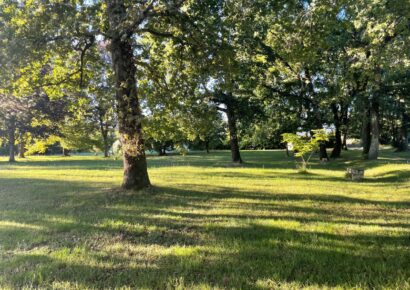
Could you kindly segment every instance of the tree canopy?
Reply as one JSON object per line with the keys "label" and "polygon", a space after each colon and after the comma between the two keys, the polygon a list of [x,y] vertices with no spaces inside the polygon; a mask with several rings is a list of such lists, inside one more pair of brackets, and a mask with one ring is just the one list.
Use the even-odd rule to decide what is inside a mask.
{"label": "tree canopy", "polygon": [[209,0],[146,0],[136,1],[110,0],[24,1],[10,0],[0,2],[0,93],[1,101],[0,114],[1,140],[8,142],[10,161],[14,160],[15,144],[20,143],[20,152],[44,152],[44,148],[57,141],[65,150],[98,150],[108,156],[110,147],[118,137],[121,144],[124,162],[124,188],[140,189],[150,185],[145,156],[146,147],[166,154],[166,148],[192,146],[201,142],[208,151],[210,144],[232,150],[232,162],[241,163],[240,149],[269,148],[283,148],[282,133],[312,133],[324,129],[332,137],[318,139],[320,158],[329,158],[326,148],[332,146],[331,158],[340,157],[349,137],[361,140],[364,158],[378,159],[379,144],[389,144],[401,151],[408,150],[410,114],[410,3],[398,0],[342,0],[320,1],[301,0],[281,1],[259,0],[255,1]]}

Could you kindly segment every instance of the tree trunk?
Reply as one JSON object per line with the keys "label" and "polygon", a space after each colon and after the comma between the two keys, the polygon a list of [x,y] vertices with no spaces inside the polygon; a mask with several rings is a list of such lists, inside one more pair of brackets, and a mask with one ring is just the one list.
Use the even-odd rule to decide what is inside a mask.
{"label": "tree trunk", "polygon": [[402,146],[401,150],[404,151],[408,151],[409,149],[409,143],[408,128],[410,121],[410,116],[406,113],[404,112],[402,116],[402,124],[401,128],[402,140]]}
{"label": "tree trunk", "polygon": [[343,138],[342,145],[342,149],[347,151],[348,149],[347,145],[348,127],[349,123],[348,110],[349,106],[347,105],[343,105],[342,108],[342,132]]}
{"label": "tree trunk", "polygon": [[210,143],[208,139],[205,140],[205,145],[206,153],[209,154],[210,152],[209,147],[209,143]]}
{"label": "tree trunk", "polygon": [[227,111],[226,109],[227,116],[228,126],[230,137],[230,143],[232,159],[232,162],[237,163],[243,163],[243,161],[241,158],[239,147],[238,139],[237,135],[236,118],[233,108],[229,107],[231,106],[227,104]]}
{"label": "tree trunk", "polygon": [[380,135],[379,122],[379,107],[378,103],[373,101],[371,107],[370,114],[371,132],[370,145],[368,153],[368,159],[371,160],[377,160],[379,152],[379,139]]}
{"label": "tree trunk", "polygon": [[101,126],[101,131],[103,139],[104,153],[104,158],[108,158],[109,156],[109,152],[108,135],[108,130],[107,126]]}
{"label": "tree trunk", "polygon": [[108,127],[108,123],[106,123],[104,124],[103,116],[104,114],[100,109],[99,114],[99,118],[100,130],[103,141],[104,158],[108,158],[109,156],[109,152],[108,135],[108,131],[109,131]]}
{"label": "tree trunk", "polygon": [[342,147],[342,151],[343,150],[347,151],[348,150],[347,143],[347,129],[346,129],[344,130],[343,131]]}
{"label": "tree trunk", "polygon": [[166,153],[166,146],[164,145],[160,145],[158,151],[158,156],[164,156],[168,155]]}
{"label": "tree trunk", "polygon": [[15,139],[16,123],[14,119],[12,118],[9,122],[8,126],[8,130],[9,148],[9,162],[15,162]]}
{"label": "tree trunk", "polygon": [[337,105],[336,104],[332,104],[332,109],[334,117],[335,133],[335,144],[333,149],[331,153],[331,158],[339,158],[341,155],[342,146],[341,131],[341,124]]}
{"label": "tree trunk", "polygon": [[367,160],[370,147],[371,137],[371,131],[370,114],[370,110],[368,109],[367,108],[363,117],[362,130],[361,136],[362,134],[362,144],[363,150],[362,154]]}
{"label": "tree trunk", "polygon": [[[321,142],[320,144],[319,151],[319,159],[322,160],[324,159],[329,160],[329,159],[326,148],[326,144],[325,142]],[[320,119],[318,119],[317,124],[318,129],[322,128],[323,127],[321,122]]]}
{"label": "tree trunk", "polygon": [[402,123],[399,131],[399,135],[398,146],[397,151],[401,152],[410,150],[409,149],[408,138],[408,127],[410,122],[410,118],[408,114],[404,111],[403,110],[402,117]]}
{"label": "tree trunk", "polygon": [[25,141],[24,137],[22,133],[20,133],[19,136],[20,141],[19,144],[19,158],[25,158],[25,150],[26,152],[25,145]]}
{"label": "tree trunk", "polygon": [[107,12],[109,19],[111,39],[110,48],[115,76],[116,96],[118,119],[120,138],[123,148],[123,163],[124,167],[123,188],[128,189],[141,189],[150,185],[150,181],[148,175],[143,136],[142,135],[142,113],[137,95],[136,78],[135,80],[136,70],[134,60],[132,44],[132,35],[126,31],[122,31],[122,26],[126,20],[126,9],[123,0],[112,0],[107,2]]}
{"label": "tree trunk", "polygon": [[105,136],[103,141],[104,143],[104,157],[107,158],[109,157],[109,151],[108,138],[109,137]]}
{"label": "tree trunk", "polygon": [[286,143],[285,148],[286,156],[288,157],[292,156],[291,155],[289,151],[288,143]]}
{"label": "tree trunk", "polygon": [[62,154],[65,158],[66,157],[70,156],[70,150],[66,149],[67,148],[62,147]]}

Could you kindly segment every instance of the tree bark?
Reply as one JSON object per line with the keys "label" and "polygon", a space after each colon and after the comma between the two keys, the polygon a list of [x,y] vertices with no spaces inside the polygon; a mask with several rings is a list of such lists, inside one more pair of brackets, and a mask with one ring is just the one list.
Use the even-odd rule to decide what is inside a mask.
{"label": "tree bark", "polygon": [[210,152],[209,147],[209,143],[210,143],[209,139],[206,139],[205,141],[205,145],[206,153],[209,154]]}
{"label": "tree bark", "polygon": [[126,189],[141,189],[150,185],[150,181],[148,175],[143,136],[142,135],[142,114],[137,94],[136,79],[135,80],[136,68],[134,60],[132,44],[132,35],[126,31],[122,31],[122,26],[126,20],[126,8],[123,0],[112,0],[107,2],[107,12],[109,19],[111,39],[110,48],[112,59],[115,78],[117,108],[120,138],[123,148],[123,157],[124,173],[122,186]]}
{"label": "tree bark", "polygon": [[339,112],[338,108],[336,104],[332,104],[332,111],[334,116],[335,134],[335,144],[330,157],[333,158],[339,158],[341,155],[342,146],[341,131],[341,117],[339,116]]}
{"label": "tree bark", "polygon": [[402,117],[402,122],[401,126],[399,130],[398,146],[397,151],[401,152],[410,150],[409,149],[408,134],[408,128],[410,121],[410,116],[404,111],[403,110]]}
{"label": "tree bark", "polygon": [[104,158],[108,158],[109,156],[109,148],[108,139],[107,135],[104,135],[103,138],[104,138],[103,143],[104,141]]}
{"label": "tree bark", "polygon": [[164,156],[168,155],[166,153],[166,145],[160,145],[158,148],[158,156]]}
{"label": "tree bark", "polygon": [[371,160],[375,160],[378,158],[379,152],[379,139],[380,135],[379,120],[379,105],[377,102],[373,101],[371,106],[370,113],[371,134],[369,151],[368,154],[368,159]]}
{"label": "tree bark", "polygon": [[101,135],[103,140],[103,144],[104,156],[105,158],[109,157],[109,152],[108,135],[108,131],[109,131],[107,122],[104,122],[104,116],[105,112],[100,108],[98,110],[99,117],[98,121],[99,121]]}
{"label": "tree bark", "polygon": [[347,143],[347,129],[345,130],[343,130],[342,146],[342,150],[348,151],[346,150],[348,150]]}
{"label": "tree bark", "polygon": [[65,158],[66,157],[70,156],[70,152],[68,151],[71,151],[63,147],[62,148],[62,154]]}
{"label": "tree bark", "polygon": [[16,122],[14,118],[12,118],[9,120],[8,129],[9,148],[9,162],[15,162],[15,136],[16,126]]}
{"label": "tree bark", "polygon": [[362,144],[363,150],[362,154],[367,160],[370,147],[371,137],[371,131],[370,114],[370,110],[368,109],[366,109],[365,114],[364,112],[362,127],[362,131],[361,136],[362,134]]}
{"label": "tree bark", "polygon": [[232,162],[237,163],[243,163],[243,161],[240,154],[237,132],[236,117],[233,108],[228,104],[226,104],[227,108],[226,112],[227,116],[228,126],[230,137],[230,143],[232,159]]}
{"label": "tree bark", "polygon": [[349,123],[348,110],[349,106],[347,105],[342,105],[341,109],[342,111],[342,133],[343,137],[342,146],[342,150],[348,150],[347,144],[348,128]]}

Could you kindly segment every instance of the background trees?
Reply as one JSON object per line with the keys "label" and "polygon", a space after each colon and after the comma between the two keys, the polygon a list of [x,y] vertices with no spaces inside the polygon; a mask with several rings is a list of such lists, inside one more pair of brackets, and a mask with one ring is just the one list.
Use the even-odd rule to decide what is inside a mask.
{"label": "background trees", "polygon": [[[233,1],[229,0],[183,1],[108,1],[50,1],[10,1],[1,4],[0,95],[4,99],[1,110],[2,134],[12,149],[18,142],[23,152],[26,147],[43,142],[59,141],[66,150],[101,150],[106,157],[118,131],[124,155],[124,188],[142,188],[149,185],[145,156],[145,145],[163,155],[167,148],[184,148],[190,144],[201,144],[208,150],[212,144],[228,136],[226,144],[232,153],[232,162],[241,163],[240,148],[281,148],[281,134],[288,132],[310,132],[323,128],[333,133],[331,158],[340,157],[349,137],[362,138],[364,158],[375,159],[378,155],[379,143],[391,144],[401,151],[408,150],[409,103],[409,5],[402,1],[345,0],[335,1]],[[327,142],[321,142],[319,158],[328,158]]]}

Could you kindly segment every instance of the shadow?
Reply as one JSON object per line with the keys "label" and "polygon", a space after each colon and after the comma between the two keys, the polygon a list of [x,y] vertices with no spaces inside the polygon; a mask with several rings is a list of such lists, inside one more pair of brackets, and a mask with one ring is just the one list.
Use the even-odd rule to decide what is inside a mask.
{"label": "shadow", "polygon": [[[410,201],[377,200],[338,194],[308,193],[273,193],[268,190],[248,191],[233,187],[210,184],[192,184],[184,180],[177,186],[156,186],[149,191],[131,192],[113,188],[113,183],[101,181],[93,183],[70,180],[63,181],[44,178],[15,179],[10,173],[8,177],[0,176],[0,287],[21,288],[26,286],[44,288],[58,287],[63,288],[118,288],[122,287],[156,289],[194,288],[251,289],[300,288],[304,287],[319,288],[333,287],[346,288],[404,288],[410,281]],[[217,167],[229,162],[229,155],[223,152],[207,159],[201,156],[148,158],[151,167],[169,166],[169,159],[177,166],[202,166]],[[276,178],[316,180],[342,183],[344,178],[331,178],[315,173],[305,175],[282,173],[251,174],[235,169],[228,169],[219,175],[227,178],[250,179],[254,178],[272,180],[272,187]],[[120,168],[120,162],[107,160],[69,160],[61,162],[63,170],[75,168],[104,170],[110,168]],[[369,184],[379,185],[384,182],[401,183],[408,181],[409,172],[393,170],[372,178]],[[265,158],[278,158],[281,152],[243,152],[249,167],[265,165]],[[47,162],[31,161],[17,164],[12,168],[47,167],[53,170],[61,165]],[[340,165],[314,164],[319,168],[332,168],[341,172],[347,161],[343,160]],[[292,162],[281,164],[273,160],[270,168],[294,168]],[[200,176],[210,177],[211,173],[201,171]]]}

